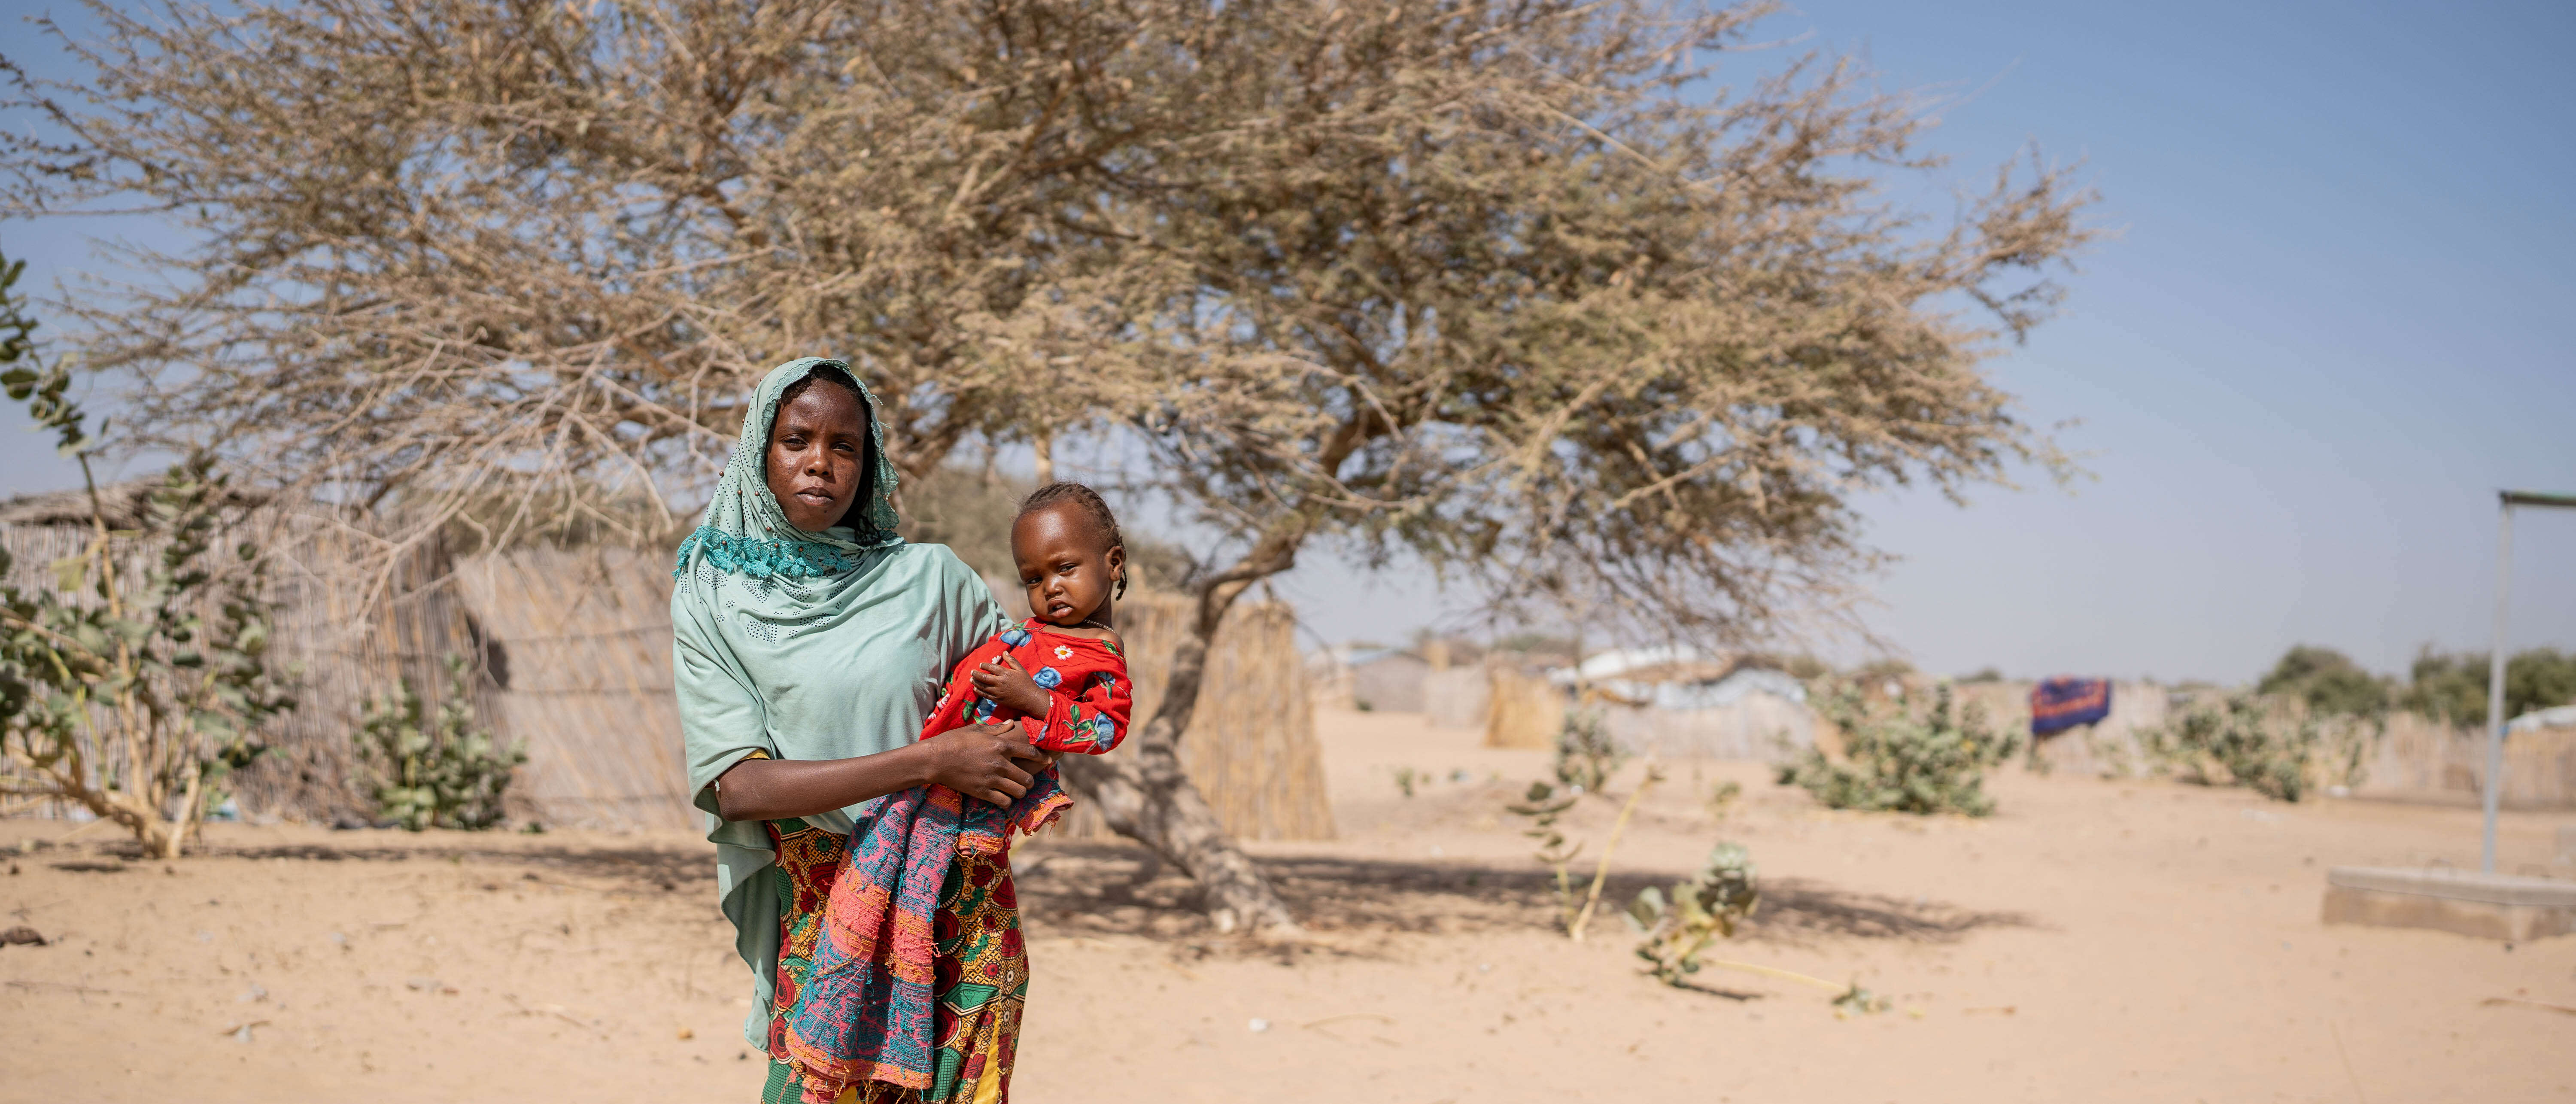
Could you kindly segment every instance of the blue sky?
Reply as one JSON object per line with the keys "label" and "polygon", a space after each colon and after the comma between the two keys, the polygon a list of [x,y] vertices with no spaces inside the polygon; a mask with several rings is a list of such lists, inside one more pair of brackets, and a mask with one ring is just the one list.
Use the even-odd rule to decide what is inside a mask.
{"label": "blue sky", "polygon": [[[1990,366],[2035,422],[2081,421],[2059,438],[2096,476],[2063,491],[2034,475],[2025,490],[1985,489],[1963,510],[1928,495],[1883,495],[1866,503],[1873,542],[1902,559],[1877,581],[1870,626],[1924,669],[2249,679],[2291,643],[2329,644],[2380,670],[2400,671],[2419,645],[2482,649],[2491,615],[2497,487],[2576,491],[2576,65],[2576,7],[2535,5],[2198,6],[1808,2],[1771,20],[1762,37],[1869,56],[1889,89],[1913,89],[1944,102],[1927,146],[1955,157],[1931,193],[1976,183],[2029,142],[2055,161],[2082,161],[2115,236],[2082,260],[2065,314]],[[1331,557],[1313,557],[1280,587],[1325,639],[1398,639],[1459,603],[1410,570],[1361,581]],[[2514,644],[2576,646],[2576,510],[2518,518]],[[0,224],[0,244],[43,277],[89,268],[84,232],[151,233],[132,224]],[[0,493],[60,485],[67,476],[34,435],[0,432]],[[25,42],[14,17],[38,6],[6,0],[12,43]],[[9,56],[49,69],[53,60],[12,45]]]}
{"label": "blue sky", "polygon": [[[1950,181],[1974,183],[2028,142],[2055,161],[2082,161],[2116,236],[2083,259],[2065,314],[1991,366],[2035,422],[2082,421],[2060,437],[2096,477],[2063,492],[2034,477],[2023,492],[1984,490],[1963,510],[1930,495],[1881,496],[1867,508],[1875,544],[1903,559],[1877,582],[1870,626],[1926,670],[2250,679],[2294,642],[2329,644],[2382,671],[2401,671],[2420,645],[2484,649],[2492,612],[2496,488],[2576,487],[2576,76],[2576,6],[1854,3],[1808,2],[1772,20],[1767,38],[1808,37],[1791,47],[1866,52],[1889,87],[1947,100],[1928,146],[1954,155]],[[2576,517],[2522,513],[2517,521],[2514,644],[2576,647]],[[1403,575],[1367,587],[1320,563],[1286,586],[1323,635],[1398,637],[1396,622],[1434,617],[1441,603]]]}

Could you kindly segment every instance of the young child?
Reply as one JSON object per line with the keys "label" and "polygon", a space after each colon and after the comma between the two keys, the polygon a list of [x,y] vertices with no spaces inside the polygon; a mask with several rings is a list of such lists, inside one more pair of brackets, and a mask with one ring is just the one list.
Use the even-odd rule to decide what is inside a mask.
{"label": "young child", "polygon": [[[1111,625],[1113,601],[1126,589],[1125,550],[1115,518],[1098,493],[1078,483],[1056,482],[1039,489],[1024,502],[1012,526],[1012,551],[1033,615],[1021,626],[998,634],[960,663],[922,732],[925,739],[969,723],[1017,720],[1034,746],[1044,751],[1102,754],[1114,749],[1126,734],[1132,699],[1120,637]],[[1050,764],[1006,813],[985,804],[968,811],[968,833],[989,825],[1003,832],[1034,833],[1072,805]]]}
{"label": "young child", "polygon": [[[950,987],[1004,992],[1027,974],[1015,913],[991,939],[958,931],[959,917],[940,910],[943,885],[953,872],[1001,896],[1011,893],[1005,853],[1011,832],[1034,833],[1071,806],[1050,763],[1007,809],[932,784],[868,802],[829,893],[801,980],[782,969],[778,992],[785,1015],[774,1030],[772,1053],[787,1060],[807,1102],[831,1102],[871,1081],[951,1098],[963,1076],[975,1100],[1006,1100],[1016,1003],[988,1000],[963,1020],[943,995]],[[1112,626],[1112,603],[1125,588],[1125,551],[1114,517],[1096,492],[1075,483],[1052,483],[1027,498],[1012,526],[1013,553],[1035,617],[994,637],[959,664],[921,733],[930,740],[970,722],[1013,721],[1043,751],[1102,754],[1116,747],[1127,730],[1131,700],[1122,643]],[[937,940],[950,938],[985,946],[974,961],[938,958]],[[974,1040],[990,1036],[990,1053],[975,1052]]]}

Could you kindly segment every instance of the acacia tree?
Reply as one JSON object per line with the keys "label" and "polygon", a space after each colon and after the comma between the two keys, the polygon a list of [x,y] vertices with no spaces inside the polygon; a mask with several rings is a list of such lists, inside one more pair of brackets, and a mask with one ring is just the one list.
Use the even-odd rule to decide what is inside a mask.
{"label": "acacia tree", "polygon": [[257,0],[221,9],[161,0],[140,16],[99,8],[109,39],[79,49],[95,71],[78,86],[26,85],[61,137],[13,143],[5,197],[15,213],[123,203],[164,211],[197,229],[199,247],[136,260],[188,278],[84,315],[86,367],[126,373],[150,433],[212,442],[341,502],[410,505],[411,533],[493,492],[518,503],[493,525],[503,542],[538,524],[600,521],[596,485],[626,486],[667,523],[716,470],[749,379],[788,354],[840,352],[880,387],[897,463],[920,476],[968,437],[1042,439],[1083,422],[1123,421],[1154,451],[1151,481],[1227,538],[1190,585],[1198,613],[1134,753],[1068,769],[1114,824],[1199,877],[1212,907],[1257,925],[1289,918],[1179,769],[1209,641],[1234,599],[1320,541],[1417,555],[1515,605],[1555,603],[1698,635],[1736,633],[1839,592],[1870,557],[1855,539],[1849,496],[1894,481],[1957,489],[2049,452],[1976,368],[1982,355],[2039,320],[2056,292],[2037,272],[2085,239],[2062,174],[2005,175],[1942,226],[1885,204],[1873,176],[1934,165],[1911,150],[1920,119],[1844,60],[1809,59],[1729,92],[1701,91],[1762,5],[1712,10],[1647,0],[985,0],[981,3],[435,0]]}
{"label": "acacia tree", "polygon": [[23,100],[52,118],[49,138],[8,137],[7,206],[18,215],[117,206],[157,212],[193,232],[189,248],[125,255],[163,280],[64,305],[84,332],[83,367],[126,376],[130,448],[216,443],[281,482],[364,507],[407,505],[397,544],[498,495],[512,502],[492,539],[506,545],[532,527],[626,524],[631,512],[605,511],[599,487],[648,501],[647,522],[676,523],[722,462],[750,383],[773,362],[816,351],[851,359],[879,388],[892,457],[909,476],[932,471],[961,437],[1069,415],[1034,378],[1078,336],[1101,256],[1059,212],[1080,200],[1081,174],[1151,121],[1121,107],[1155,59],[1118,60],[1135,33],[1115,10],[1079,3],[912,4],[900,2],[665,0],[589,5],[492,0],[276,0],[219,6],[164,0],[131,11],[92,2],[104,38],[63,42],[92,72],[76,85],[19,80]]}
{"label": "acacia tree", "polygon": [[1138,424],[1157,456],[1151,479],[1234,542],[1193,584],[1197,616],[1133,760],[1074,763],[1070,773],[1121,830],[1189,854],[1221,905],[1272,923],[1286,914],[1240,858],[1208,841],[1174,749],[1189,726],[1209,642],[1234,599],[1319,541],[1342,540],[1379,559],[1400,549],[1473,582],[1504,608],[1555,607],[1707,640],[1758,633],[1787,609],[1830,604],[1872,560],[1855,538],[1854,493],[1917,481],[1954,495],[2017,460],[2063,463],[1977,368],[2001,338],[2022,336],[2059,296],[2043,270],[2086,241],[2082,193],[2057,170],[2003,171],[1946,226],[1928,225],[1876,198],[1869,173],[1938,165],[1910,149],[1923,123],[1903,100],[1866,92],[1851,63],[1812,58],[1736,91],[1689,96],[1762,6],[1705,12],[1643,4],[1386,2],[1235,6],[1238,68],[1202,85],[1206,117],[1240,122],[1168,142],[1134,184],[1141,202],[1122,231],[1191,267],[1154,314],[1165,341]]}

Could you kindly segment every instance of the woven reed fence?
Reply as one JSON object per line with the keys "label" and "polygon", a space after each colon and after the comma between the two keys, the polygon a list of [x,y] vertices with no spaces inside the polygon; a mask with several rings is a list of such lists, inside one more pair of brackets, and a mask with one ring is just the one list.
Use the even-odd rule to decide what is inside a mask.
{"label": "woven reed fence", "polygon": [[1550,683],[1543,675],[1500,663],[1487,667],[1490,679],[1486,723],[1485,746],[1498,748],[1553,749],[1564,723],[1566,705],[1564,692]]}
{"label": "woven reed fence", "polygon": [[[266,737],[272,752],[226,782],[243,808],[323,821],[365,813],[349,737],[371,701],[407,678],[427,694],[444,685],[445,656],[458,654],[479,667],[482,649],[475,629],[447,586],[448,556],[435,542],[405,550],[369,573],[348,569],[360,556],[363,538],[314,517],[261,510],[215,544],[224,548],[246,536],[266,542],[272,554],[269,596],[277,603],[272,626],[273,653],[281,665],[299,672],[296,709],[272,722]],[[24,588],[52,588],[52,563],[84,554],[93,534],[81,525],[0,525],[0,543],[13,557],[9,582]],[[118,538],[119,577],[138,587],[157,549],[133,538]],[[61,815],[65,810],[50,801],[2,811]],[[479,677],[469,690],[487,714],[494,703]],[[109,748],[100,769],[122,769]]]}
{"label": "woven reed fence", "polygon": [[[245,526],[271,548],[275,654],[301,671],[297,709],[271,724],[268,754],[229,782],[244,811],[324,822],[369,814],[351,738],[371,705],[393,694],[404,679],[433,703],[448,693],[447,657],[467,660],[467,687],[480,722],[528,751],[508,797],[513,818],[555,826],[621,830],[694,828],[672,688],[668,553],[609,548],[534,551],[459,557],[434,538],[385,561],[363,536],[317,518],[262,511]],[[1329,838],[1332,828],[1290,611],[1280,606],[1244,605],[1230,618],[1210,657],[1209,679],[1183,759],[1231,832],[1252,839]],[[1184,612],[1181,598],[1134,595],[1119,608],[1142,719],[1158,702]],[[24,587],[51,587],[51,564],[86,550],[91,533],[77,526],[0,524],[0,543],[13,557],[9,581]],[[136,543],[118,550],[136,580],[153,550]],[[0,814],[63,815],[51,802],[18,802]],[[1092,821],[1068,825],[1069,837],[1103,833]]]}
{"label": "woven reed fence", "polygon": [[455,567],[455,586],[487,642],[485,671],[498,709],[487,715],[496,731],[524,741],[529,760],[519,770],[510,794],[513,816],[549,824],[610,829],[690,828],[701,818],[690,805],[673,684],[669,556],[659,552],[601,548],[575,551],[531,551],[467,558]]}
{"label": "woven reed fence", "polygon": [[[1248,840],[1328,840],[1335,835],[1303,660],[1295,645],[1295,613],[1281,603],[1237,603],[1211,645],[1200,701],[1180,749],[1183,767],[1231,835]],[[1189,615],[1189,601],[1178,596],[1133,594],[1118,604],[1117,619],[1135,686],[1133,721],[1141,727],[1160,704],[1172,660]],[[1085,806],[1079,805],[1052,834],[1069,839],[1109,839],[1107,827]],[[1125,746],[1111,755],[1131,754]]]}

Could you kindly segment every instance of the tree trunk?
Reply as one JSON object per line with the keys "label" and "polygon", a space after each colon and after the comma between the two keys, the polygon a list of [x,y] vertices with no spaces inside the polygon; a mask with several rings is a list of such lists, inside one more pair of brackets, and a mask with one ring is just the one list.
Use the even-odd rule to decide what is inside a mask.
{"label": "tree trunk", "polygon": [[1199,604],[1189,632],[1178,642],[1165,692],[1153,717],[1134,735],[1134,755],[1115,757],[1067,756],[1061,760],[1061,777],[1082,797],[1092,802],[1112,829],[1143,844],[1190,875],[1203,889],[1207,910],[1222,931],[1235,928],[1295,930],[1295,918],[1249,859],[1230,837],[1182,768],[1178,748],[1192,720],[1204,678],[1209,648],[1226,612],[1251,583],[1292,566],[1303,531],[1285,530],[1267,536],[1236,566],[1192,587]]}

